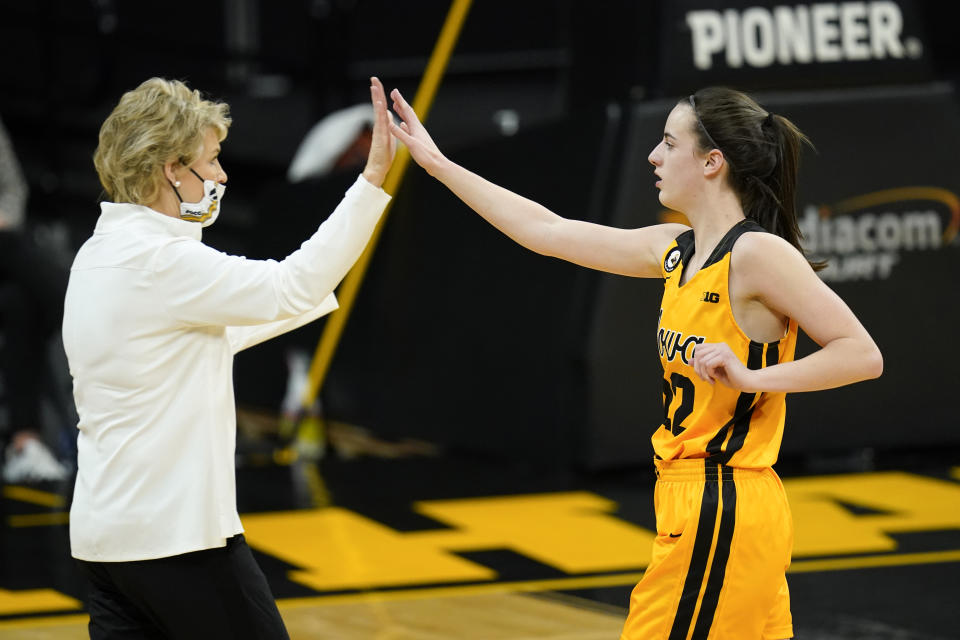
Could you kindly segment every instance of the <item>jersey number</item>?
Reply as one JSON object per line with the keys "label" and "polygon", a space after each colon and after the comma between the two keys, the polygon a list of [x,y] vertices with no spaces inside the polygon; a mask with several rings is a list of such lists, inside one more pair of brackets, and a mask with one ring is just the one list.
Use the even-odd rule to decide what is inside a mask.
{"label": "jersey number", "polygon": [[[686,428],[681,424],[689,416],[693,409],[695,388],[694,383],[686,377],[675,372],[671,374],[670,380],[663,379],[663,385],[664,417],[663,426],[674,435],[682,433]],[[681,401],[671,417],[669,411],[679,389]]]}

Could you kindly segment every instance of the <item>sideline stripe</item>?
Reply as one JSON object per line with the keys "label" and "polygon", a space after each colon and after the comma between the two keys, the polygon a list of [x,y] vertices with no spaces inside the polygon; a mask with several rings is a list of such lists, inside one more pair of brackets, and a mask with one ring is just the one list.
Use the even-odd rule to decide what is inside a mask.
{"label": "sideline stripe", "polygon": [[10,515],[7,519],[7,525],[17,528],[22,527],[49,526],[68,524],[69,520],[69,512],[60,512],[33,514]]}
{"label": "sideline stripe", "polygon": [[787,573],[797,573],[854,569],[893,566],[905,566],[923,564],[955,562],[960,562],[960,549],[954,550],[854,557],[848,557],[800,561],[792,563]]}
{"label": "sideline stripe", "polygon": [[331,596],[314,596],[299,598],[277,599],[280,609],[313,606],[319,603],[349,603],[361,601],[393,601],[440,597],[454,597],[460,595],[468,595],[509,592],[518,593],[573,590],[584,588],[612,587],[636,584],[642,576],[642,572],[635,573],[517,582],[496,582],[458,586],[438,587],[384,591],[369,591],[361,593],[343,594]]}
{"label": "sideline stripe", "polygon": [[3,497],[48,507],[61,507],[65,505],[65,501],[64,497],[54,493],[16,485],[9,485],[3,487]]}
{"label": "sideline stripe", "polygon": [[69,614],[71,615],[37,617],[14,619],[0,621],[0,629],[14,629],[37,628],[65,625],[81,624],[86,625],[90,617],[86,614]]}
{"label": "sideline stripe", "polygon": [[[501,582],[446,587],[384,591],[370,591],[359,593],[279,599],[275,600],[279,609],[283,610],[330,604],[342,604],[366,602],[380,602],[463,596],[491,593],[522,593],[620,586],[634,584],[640,580],[642,573],[631,573],[567,579],[556,579],[513,583]],[[14,619],[0,621],[0,629],[40,627],[71,623],[87,623],[88,615],[65,615]],[[621,612],[626,615],[625,607]]]}
{"label": "sideline stripe", "polygon": [[[340,306],[329,317],[324,327],[313,358],[301,402],[303,407],[312,407],[324,381],[364,276],[377,244],[378,239],[395,198],[394,196],[388,203],[363,253],[344,279],[337,293]],[[411,106],[422,122],[426,122],[428,113],[471,4],[471,0],[454,0],[448,13]],[[404,146],[398,149],[393,164],[384,181],[383,190],[395,196],[410,160],[409,152]],[[388,108],[390,103],[389,90],[385,88]]]}
{"label": "sideline stripe", "polygon": [[[576,577],[524,582],[500,582],[447,587],[377,591],[327,596],[322,595],[298,598],[276,599],[279,609],[289,609],[326,604],[334,604],[370,601],[392,601],[479,594],[478,593],[560,591],[593,588],[628,586],[635,584],[642,578],[642,572],[620,574]],[[808,561],[798,561],[793,563],[787,573],[793,573],[949,562],[960,562],[960,549],[945,551]],[[61,616],[50,616],[0,620],[0,629],[41,627],[72,623],[85,623],[89,618],[85,615],[72,614]]]}

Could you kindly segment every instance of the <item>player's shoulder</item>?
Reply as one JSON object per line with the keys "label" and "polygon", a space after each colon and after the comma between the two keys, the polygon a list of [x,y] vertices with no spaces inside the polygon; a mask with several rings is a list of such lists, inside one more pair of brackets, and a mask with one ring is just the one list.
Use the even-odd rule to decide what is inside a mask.
{"label": "player's shoulder", "polygon": [[789,262],[799,260],[806,262],[800,251],[785,239],[773,233],[760,229],[745,231],[737,240],[732,249],[734,261],[745,262],[758,266],[767,263],[772,263],[785,260]]}
{"label": "player's shoulder", "polygon": [[801,252],[784,238],[770,232],[750,232],[743,234],[736,244],[731,256],[731,276],[736,278],[740,291],[749,296],[769,297],[774,290],[793,287],[809,278],[816,278],[814,271]]}

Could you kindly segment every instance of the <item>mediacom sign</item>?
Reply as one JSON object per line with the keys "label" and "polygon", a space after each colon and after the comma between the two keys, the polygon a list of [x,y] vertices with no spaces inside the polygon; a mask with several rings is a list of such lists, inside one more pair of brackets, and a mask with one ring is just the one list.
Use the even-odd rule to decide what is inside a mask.
{"label": "mediacom sign", "polygon": [[832,205],[817,206],[807,205],[799,222],[805,248],[813,259],[827,260],[827,266],[819,275],[826,281],[883,280],[889,278],[900,261],[902,252],[926,252],[939,250],[955,241],[960,223],[960,200],[954,192],[944,188],[917,186],[888,189],[845,199]]}

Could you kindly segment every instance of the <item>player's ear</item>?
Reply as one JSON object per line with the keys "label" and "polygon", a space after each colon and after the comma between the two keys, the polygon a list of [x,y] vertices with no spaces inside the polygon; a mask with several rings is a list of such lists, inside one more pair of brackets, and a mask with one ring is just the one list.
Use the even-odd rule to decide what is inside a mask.
{"label": "player's ear", "polygon": [[704,162],[704,177],[712,177],[719,174],[725,166],[725,159],[722,152],[718,149],[712,149],[706,154]]}

